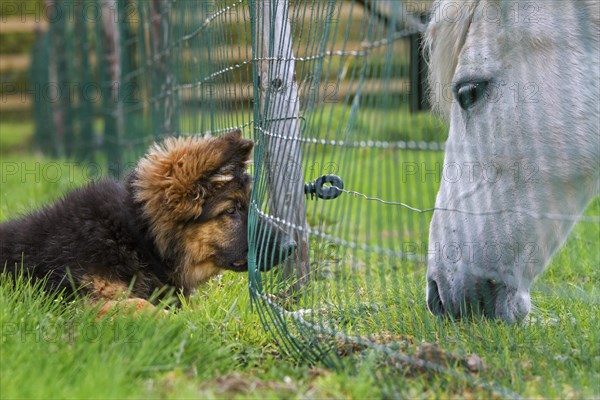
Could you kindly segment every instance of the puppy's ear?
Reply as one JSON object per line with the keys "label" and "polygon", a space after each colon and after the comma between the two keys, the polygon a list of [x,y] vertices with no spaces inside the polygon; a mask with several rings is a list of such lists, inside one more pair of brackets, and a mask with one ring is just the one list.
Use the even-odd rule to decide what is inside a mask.
{"label": "puppy's ear", "polygon": [[241,130],[237,130],[218,137],[189,137],[169,138],[151,148],[147,155],[139,161],[131,182],[135,199],[143,205],[145,215],[152,221],[163,219],[177,221],[193,219],[201,215],[206,196],[210,195],[215,190],[233,179],[245,170],[253,145],[253,141],[242,139]]}
{"label": "puppy's ear", "polygon": [[240,161],[244,163],[249,160],[254,144],[252,140],[244,139],[242,137],[242,132],[239,128],[220,137],[220,139],[228,142],[233,149],[233,157],[236,161]]}
{"label": "puppy's ear", "polygon": [[233,179],[233,177],[238,176],[244,173],[249,163],[254,143],[250,140],[242,139],[242,133],[239,129],[223,135],[215,139],[214,145],[216,146],[215,153],[223,156],[220,160],[215,162],[215,170],[213,175],[208,177],[209,181],[216,182],[223,181],[225,182]]}

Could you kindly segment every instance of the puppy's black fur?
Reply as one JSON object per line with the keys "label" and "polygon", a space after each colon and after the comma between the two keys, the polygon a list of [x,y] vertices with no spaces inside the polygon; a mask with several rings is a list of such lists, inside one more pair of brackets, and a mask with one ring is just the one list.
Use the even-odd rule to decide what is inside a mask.
{"label": "puppy's black fur", "polygon": [[[170,139],[152,148],[124,183],[108,179],[74,190],[56,203],[23,217],[0,224],[0,265],[4,265],[5,273],[13,274],[22,268],[32,279],[45,279],[48,288],[72,293],[76,290],[99,300],[113,300],[121,296],[147,300],[157,293],[172,290],[188,295],[201,283],[225,269],[247,271],[247,224],[251,179],[245,172],[253,142],[241,138],[241,133],[237,131],[215,138],[186,138]],[[293,245],[282,249],[278,240],[271,239],[265,254],[283,256],[258,262],[262,269],[267,270],[294,250]],[[262,222],[258,229],[267,229]]]}

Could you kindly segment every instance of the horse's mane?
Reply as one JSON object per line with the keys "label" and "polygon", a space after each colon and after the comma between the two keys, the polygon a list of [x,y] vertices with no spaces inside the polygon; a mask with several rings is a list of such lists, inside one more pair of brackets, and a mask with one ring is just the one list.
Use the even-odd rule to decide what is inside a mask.
{"label": "horse's mane", "polygon": [[445,117],[449,117],[450,109],[450,101],[442,101],[444,86],[451,82],[455,70],[458,63],[458,58],[465,41],[477,2],[461,0],[436,0],[431,11],[430,22],[425,35],[425,51],[429,65],[428,79],[431,104],[435,110],[439,112]]}
{"label": "horse's mane", "polygon": [[[441,113],[445,118],[449,118],[451,102],[444,98],[442,91],[452,82],[453,75],[458,63],[459,55],[463,47],[476,9],[481,0],[436,0],[430,14],[430,21],[425,36],[424,49],[429,65],[428,81],[430,102],[435,110]],[[594,42],[597,47],[598,35],[600,35],[600,3],[596,0],[582,0],[578,14],[580,18],[587,18],[591,22],[596,35]]]}

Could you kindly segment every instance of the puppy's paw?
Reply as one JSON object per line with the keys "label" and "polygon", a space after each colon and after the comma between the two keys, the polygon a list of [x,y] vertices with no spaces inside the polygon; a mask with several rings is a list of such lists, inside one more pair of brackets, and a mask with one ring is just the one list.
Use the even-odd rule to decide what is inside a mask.
{"label": "puppy's paw", "polygon": [[131,315],[138,316],[144,314],[149,314],[160,317],[164,317],[169,315],[169,311],[164,309],[158,310],[153,304],[142,298],[130,298],[122,300],[110,300],[105,302],[99,307],[97,315],[98,319],[102,318],[108,314],[121,312],[127,315]]}

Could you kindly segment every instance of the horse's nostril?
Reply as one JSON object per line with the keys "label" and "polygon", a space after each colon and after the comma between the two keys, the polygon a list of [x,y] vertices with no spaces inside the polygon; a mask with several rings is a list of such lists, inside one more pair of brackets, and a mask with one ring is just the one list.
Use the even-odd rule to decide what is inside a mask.
{"label": "horse's nostril", "polygon": [[493,319],[496,317],[496,303],[498,292],[500,286],[494,279],[479,279],[473,277],[466,281],[471,283],[464,286],[462,294],[462,299],[459,312],[460,317],[470,318],[475,317],[487,317]]}
{"label": "horse's nostril", "polygon": [[429,309],[434,315],[441,316],[446,312],[442,301],[440,295],[438,286],[435,280],[429,279],[427,287],[427,304]]}
{"label": "horse's nostril", "polygon": [[494,319],[496,316],[496,302],[499,286],[495,279],[488,279],[481,287],[480,298],[480,302],[483,314],[488,317]]}

